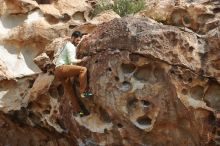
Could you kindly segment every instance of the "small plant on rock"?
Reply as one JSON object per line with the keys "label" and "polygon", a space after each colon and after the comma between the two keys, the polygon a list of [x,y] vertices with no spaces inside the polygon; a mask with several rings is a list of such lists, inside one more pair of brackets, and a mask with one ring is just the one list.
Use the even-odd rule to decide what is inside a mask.
{"label": "small plant on rock", "polygon": [[108,1],[110,0],[97,0],[97,2],[95,6],[94,7],[93,12],[92,10],[92,15],[93,17],[102,12],[103,11],[112,9],[112,4]]}
{"label": "small plant on rock", "polygon": [[102,12],[103,11],[112,9],[114,11],[122,17],[127,15],[130,14],[134,14],[144,9],[145,7],[145,0],[114,0],[111,2],[108,0],[99,0],[95,6],[93,11],[92,14],[94,16]]}
{"label": "small plant on rock", "polygon": [[112,8],[115,12],[121,16],[125,16],[129,14],[134,14],[144,9],[145,7],[145,0],[115,0],[114,3],[113,8]]}

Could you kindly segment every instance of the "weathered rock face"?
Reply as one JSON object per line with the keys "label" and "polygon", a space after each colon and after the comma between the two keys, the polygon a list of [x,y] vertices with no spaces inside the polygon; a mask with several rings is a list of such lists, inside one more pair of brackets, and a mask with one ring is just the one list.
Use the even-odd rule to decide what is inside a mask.
{"label": "weathered rock face", "polygon": [[[111,11],[104,12],[93,19],[89,18],[88,11],[93,1],[49,0],[45,1],[39,0],[34,1],[24,0],[9,0],[0,2],[1,9],[0,28],[0,123],[0,145],[37,146],[35,145],[50,146],[58,145],[63,146],[78,146],[111,145],[140,146],[144,145],[159,146],[175,145],[182,146],[209,146],[220,145],[219,133],[220,111],[220,92],[219,55],[218,50],[220,46],[219,1],[206,1],[202,0],[196,1],[152,1],[148,3],[148,9],[135,17],[149,16],[155,19],[130,17],[122,18]],[[86,115],[82,117],[74,117],[70,99],[65,93],[61,84],[45,67],[55,50],[59,48],[63,41],[73,30],[80,30],[92,34],[82,41],[78,48],[80,57],[87,55],[91,56],[90,61],[83,63],[88,69],[90,90],[95,94],[92,98],[80,99],[80,105]],[[77,79],[73,85],[75,96],[79,96]],[[155,21],[163,22],[170,25],[164,25]]]}
{"label": "weathered rock face", "polygon": [[[92,58],[87,65],[90,72],[90,87],[95,95],[93,100],[97,108],[87,106],[90,112],[99,110],[101,117],[103,110],[108,116],[102,118],[104,122],[113,124],[110,130],[106,130],[106,136],[115,140],[109,141],[112,145],[202,145],[211,144],[212,139],[215,120],[214,111],[219,111],[218,106],[219,94],[217,89],[220,87],[219,83],[213,78],[218,80],[218,76],[209,76],[210,70],[203,64],[209,64],[209,60],[203,60],[203,54],[207,53],[207,55],[212,52],[202,52],[205,49],[199,44],[206,44],[206,48],[213,47],[214,43],[210,44],[206,43],[209,38],[209,34],[203,38],[200,38],[195,34],[183,31],[172,26],[168,26],[160,25],[144,19],[125,18],[112,21],[109,23],[101,26],[84,42],[85,46],[81,46],[81,52],[87,54],[91,54]],[[116,136],[118,141],[113,137]]]}
{"label": "weathered rock face", "polygon": [[[74,141],[70,139],[64,138],[63,135],[57,133],[53,133],[45,130],[41,128],[37,127],[28,126],[21,122],[25,117],[27,115],[23,115],[23,113],[19,112],[15,113],[18,115],[20,119],[18,119],[9,115],[5,116],[2,112],[0,115],[0,128],[1,126],[0,141],[1,145],[9,145],[16,146],[14,145],[25,146],[35,146],[39,145],[46,146],[51,146],[60,145],[65,146],[74,145]],[[9,120],[10,117],[12,120]]]}
{"label": "weathered rock face", "polygon": [[220,2],[217,0],[165,0],[161,0],[159,1],[148,1],[147,4],[147,9],[144,11],[139,13],[140,16],[147,16],[152,18],[159,22],[162,22],[167,24],[176,26],[189,28],[195,32],[200,34],[204,34],[208,32],[210,30],[215,28],[219,26],[219,16],[220,18],[219,12]]}

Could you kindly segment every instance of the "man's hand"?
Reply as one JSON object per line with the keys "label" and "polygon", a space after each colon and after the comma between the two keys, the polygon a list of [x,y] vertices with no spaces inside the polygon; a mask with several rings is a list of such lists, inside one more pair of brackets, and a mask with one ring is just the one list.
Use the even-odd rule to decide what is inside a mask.
{"label": "man's hand", "polygon": [[91,57],[86,56],[81,59],[83,61],[81,62],[85,62],[89,60],[90,58]]}

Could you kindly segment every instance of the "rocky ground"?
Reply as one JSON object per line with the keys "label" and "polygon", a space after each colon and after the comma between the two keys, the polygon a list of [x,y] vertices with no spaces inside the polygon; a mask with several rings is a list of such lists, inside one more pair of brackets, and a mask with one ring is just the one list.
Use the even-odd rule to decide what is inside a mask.
{"label": "rocky ground", "polygon": [[[0,146],[109,146],[211,146],[220,145],[220,55],[218,50],[220,46],[220,0],[146,0],[146,9],[132,16],[122,18],[111,10],[103,12],[92,19],[90,13],[95,1],[77,0],[0,0],[0,140]],[[91,35],[82,41],[78,48],[79,57],[90,55],[89,61],[83,64],[89,71],[89,86],[94,95],[91,99],[80,99],[81,106],[87,115],[83,117],[74,117],[70,100],[66,95],[61,84],[49,70],[45,69],[45,65],[52,56],[54,51],[58,49],[63,39],[70,35],[75,29]],[[74,83],[75,96],[78,96],[77,79]]]}

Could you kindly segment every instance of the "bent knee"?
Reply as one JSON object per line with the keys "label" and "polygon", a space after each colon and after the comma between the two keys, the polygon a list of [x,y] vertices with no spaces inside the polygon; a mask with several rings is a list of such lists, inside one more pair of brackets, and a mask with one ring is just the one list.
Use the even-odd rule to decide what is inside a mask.
{"label": "bent knee", "polygon": [[87,68],[86,67],[82,67],[81,71],[83,72],[87,72]]}

